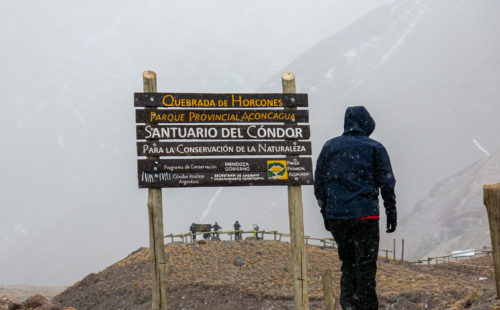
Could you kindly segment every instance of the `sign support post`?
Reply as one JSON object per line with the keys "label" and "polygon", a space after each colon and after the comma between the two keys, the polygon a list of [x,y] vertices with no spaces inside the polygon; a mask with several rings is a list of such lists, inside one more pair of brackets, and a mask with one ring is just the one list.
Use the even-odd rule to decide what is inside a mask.
{"label": "sign support post", "polygon": [[[167,310],[166,289],[166,271],[163,230],[162,194],[162,188],[148,188],[148,200],[147,204],[148,208],[149,223],[150,256],[152,283],[152,310]],[[152,71],[145,71],[143,74],[143,86],[144,92],[157,92],[157,86],[156,73]],[[150,158],[159,158],[157,157],[147,157]]]}
{"label": "sign support post", "polygon": [[491,239],[495,273],[495,278],[497,294],[497,298],[500,298],[500,182],[495,184],[488,184],[483,186],[483,197],[485,206],[487,211],[490,229],[490,233]]}
{"label": "sign support post", "polygon": [[[292,185],[288,187],[288,201],[290,228],[292,259],[294,297],[295,309],[298,310],[309,310],[309,299],[308,292],[306,254],[304,242],[303,208],[302,201],[302,193],[300,185]],[[286,72],[282,74],[282,83],[283,93],[296,93],[295,77],[294,73]],[[297,158],[297,156],[287,156],[287,159]]]}

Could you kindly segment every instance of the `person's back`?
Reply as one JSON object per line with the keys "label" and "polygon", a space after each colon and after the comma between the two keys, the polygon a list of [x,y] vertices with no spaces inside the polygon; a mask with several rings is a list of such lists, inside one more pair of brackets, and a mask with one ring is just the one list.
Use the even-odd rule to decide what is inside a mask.
{"label": "person's back", "polygon": [[378,303],[375,288],[376,261],[378,256],[379,234],[379,216],[378,197],[380,189],[388,218],[387,227],[387,232],[393,232],[396,227],[396,204],[394,192],[395,181],[388,154],[382,144],[368,137],[375,128],[375,123],[368,112],[363,106],[347,108],[345,116],[344,131],[343,135],[327,141],[323,147],[316,164],[314,189],[323,216],[326,228],[331,231],[338,247],[339,257],[342,262],[341,295],[340,299],[343,309],[377,309]]}
{"label": "person's back", "polygon": [[234,230],[240,230],[241,226],[237,220],[234,224]]}
{"label": "person's back", "polygon": [[238,219],[234,224],[235,235],[235,239],[238,240],[242,237],[241,236],[240,230],[241,226],[239,222],[238,223]]}
{"label": "person's back", "polygon": [[395,183],[388,155],[382,144],[368,137],[373,131],[375,127],[374,121],[364,107],[352,107],[347,109],[343,135],[332,139],[326,142],[317,161],[315,177],[315,194],[318,200],[324,204],[326,216],[331,219],[349,219],[370,216],[375,216],[379,214],[378,201],[379,187],[383,198],[385,207],[395,208],[394,187]]}

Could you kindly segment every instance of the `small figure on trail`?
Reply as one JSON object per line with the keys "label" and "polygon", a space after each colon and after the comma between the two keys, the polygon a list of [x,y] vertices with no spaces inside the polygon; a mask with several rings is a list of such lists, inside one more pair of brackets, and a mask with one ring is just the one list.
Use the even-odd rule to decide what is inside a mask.
{"label": "small figure on trail", "polygon": [[217,224],[219,223],[215,222],[213,226],[212,224],[212,227],[214,231],[214,232],[212,236],[214,238],[219,238],[219,233],[216,232],[219,231],[222,227]]}
{"label": "small figure on trail", "polygon": [[337,244],[339,257],[342,262],[340,284],[341,288],[340,301],[342,309],[374,310],[378,309],[375,280],[379,247],[379,207],[378,203],[379,189],[383,199],[387,221],[387,233],[395,232],[397,222],[397,215],[394,189],[395,181],[388,153],[383,145],[369,137],[375,128],[375,122],[363,106],[348,107],[345,114],[344,131],[342,135],[329,140],[325,143],[317,160],[315,173],[314,190],[324,220],[325,228],[331,232]]}
{"label": "small figure on trail", "polygon": [[192,240],[195,241],[196,239],[196,227],[195,223],[192,223],[189,229],[192,234]]}
{"label": "small figure on trail", "polygon": [[241,234],[240,230],[241,226],[237,220],[234,224],[235,236],[235,240],[241,240]]}
{"label": "small figure on trail", "polygon": [[259,239],[257,233],[259,230],[259,226],[256,224],[251,225],[253,226],[254,233],[253,231],[253,233],[256,240],[258,240]]}

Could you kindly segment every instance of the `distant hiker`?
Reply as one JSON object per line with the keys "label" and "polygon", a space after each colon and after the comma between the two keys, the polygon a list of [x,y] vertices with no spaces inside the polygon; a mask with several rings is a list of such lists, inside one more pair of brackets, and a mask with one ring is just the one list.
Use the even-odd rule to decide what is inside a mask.
{"label": "distant hiker", "polygon": [[342,135],[326,142],[317,160],[314,187],[315,194],[324,219],[325,228],[331,232],[337,244],[339,257],[342,262],[342,275],[340,281],[341,290],[340,301],[342,309],[378,309],[375,280],[379,245],[379,210],[378,201],[379,189],[382,196],[387,217],[387,234],[396,231],[397,220],[396,203],[394,190],[395,182],[388,153],[383,145],[369,137],[375,128],[375,123],[367,110],[362,106],[348,107],[345,114],[344,131]]}
{"label": "distant hiker", "polygon": [[212,224],[212,227],[214,231],[213,235],[212,236],[213,238],[217,238],[219,237],[219,233],[216,232],[219,231],[222,227],[217,224],[219,223],[215,222],[213,226]]}
{"label": "distant hiker", "polygon": [[234,224],[235,236],[235,240],[240,240],[241,238],[241,232],[240,230],[241,226],[237,220]]}
{"label": "distant hiker", "polygon": [[253,226],[254,233],[253,231],[253,233],[256,240],[258,240],[259,239],[257,233],[259,230],[259,226],[256,224],[251,225]]}
{"label": "distant hiker", "polygon": [[192,223],[189,229],[192,234],[192,240],[195,241],[196,239],[196,224],[194,223]]}

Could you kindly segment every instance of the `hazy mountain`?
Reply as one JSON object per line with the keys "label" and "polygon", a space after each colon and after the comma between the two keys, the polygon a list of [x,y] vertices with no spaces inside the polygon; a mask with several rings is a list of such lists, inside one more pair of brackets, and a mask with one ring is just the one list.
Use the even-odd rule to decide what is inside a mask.
{"label": "hazy mountain", "polygon": [[401,222],[405,231],[400,235],[412,245],[405,250],[410,257],[424,257],[442,255],[453,250],[468,249],[479,249],[486,245],[491,245],[487,213],[483,202],[483,185],[500,182],[500,151],[499,151],[456,174],[442,181],[433,188],[427,197],[418,203],[411,214]]}
{"label": "hazy mountain", "polygon": [[[313,122],[312,133],[316,155],[325,140],[342,132],[345,107],[353,105],[365,105],[378,124],[372,137],[384,143],[390,154],[397,181],[397,197],[400,216],[413,212],[415,203],[427,194],[436,183],[500,148],[500,106],[497,101],[500,96],[500,40],[495,29],[500,29],[500,2],[487,0],[474,1],[436,0],[418,0],[414,1],[399,1],[395,4],[381,8],[362,18],[343,31],[323,41],[298,58],[283,70],[296,72],[298,91],[309,92]],[[387,236],[398,238],[408,234],[406,225],[400,225],[396,234]],[[263,89],[272,89],[278,77],[274,77]],[[415,235],[419,243],[426,243],[425,239]],[[433,227],[432,231],[440,232],[440,227]],[[433,216],[422,213],[421,217]]]}

